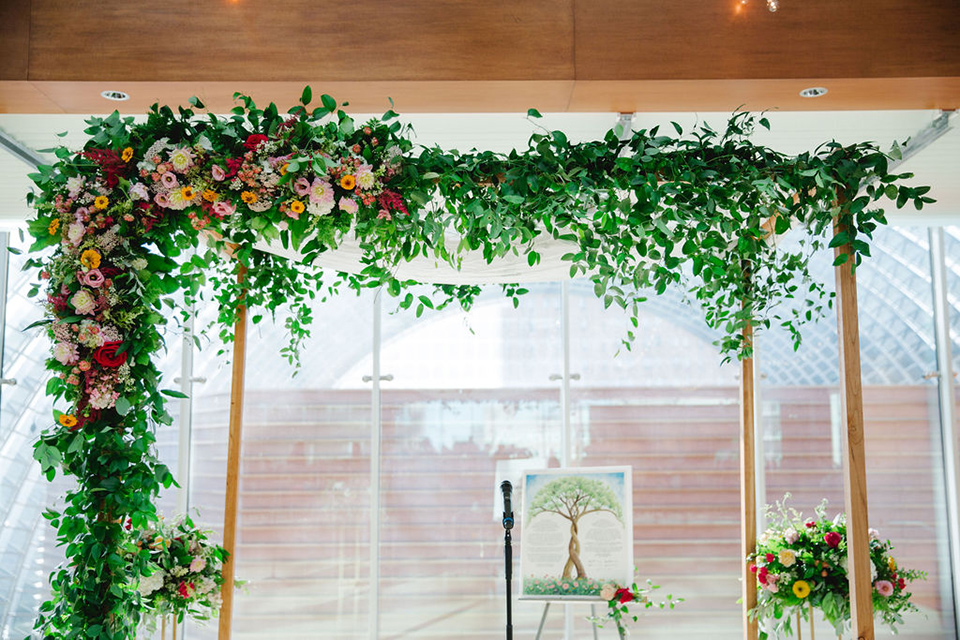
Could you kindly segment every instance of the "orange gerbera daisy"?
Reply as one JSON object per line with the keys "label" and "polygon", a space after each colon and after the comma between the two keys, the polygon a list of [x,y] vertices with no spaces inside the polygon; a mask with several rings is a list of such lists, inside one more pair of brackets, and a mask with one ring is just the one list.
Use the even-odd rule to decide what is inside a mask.
{"label": "orange gerbera daisy", "polygon": [[121,159],[125,162],[129,162],[133,158],[134,152],[130,146],[122,150]]}
{"label": "orange gerbera daisy", "polygon": [[107,208],[109,204],[109,199],[105,196],[101,195],[96,197],[94,203],[94,207],[99,210],[102,210]]}
{"label": "orange gerbera daisy", "polygon": [[250,191],[243,191],[241,194],[241,198],[243,202],[247,204],[251,204],[256,202],[258,198],[256,194]]}
{"label": "orange gerbera daisy", "polygon": [[87,249],[81,254],[80,263],[89,269],[98,269],[101,263],[101,255],[96,249]]}
{"label": "orange gerbera daisy", "polygon": [[297,200],[293,200],[290,204],[290,210],[294,213],[299,214],[301,213],[306,209],[303,203]]}
{"label": "orange gerbera daisy", "polygon": [[347,190],[351,190],[355,187],[356,181],[354,175],[348,174],[343,176],[340,180],[340,184],[343,189]]}

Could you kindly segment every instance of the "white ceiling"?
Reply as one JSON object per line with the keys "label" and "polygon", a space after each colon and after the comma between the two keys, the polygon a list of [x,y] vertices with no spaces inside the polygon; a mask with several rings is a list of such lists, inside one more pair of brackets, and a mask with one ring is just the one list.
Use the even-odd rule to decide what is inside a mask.
{"label": "white ceiling", "polygon": [[[581,114],[548,114],[534,122],[519,114],[427,114],[406,116],[402,119],[413,126],[417,143],[466,150],[472,148],[506,151],[525,145],[528,137],[538,126],[564,131],[572,141],[598,139],[617,122],[617,113]],[[940,115],[938,111],[845,111],[841,112],[772,112],[767,114],[771,124],[771,131],[760,130],[754,137],[755,141],[785,153],[792,154],[811,149],[832,139],[842,143],[873,141],[886,151],[895,140],[901,142],[917,134]],[[932,186],[930,195],[939,201],[918,213],[911,208],[898,211],[891,204],[887,217],[896,224],[960,224],[960,119],[953,117],[951,130],[908,160],[900,170],[915,173],[914,183]],[[77,150],[85,141],[83,116],[1,114],[0,130],[31,149],[40,150],[63,144]],[[31,216],[24,199],[32,184],[26,176],[33,170],[6,150],[0,150],[0,225],[8,228]],[[707,121],[716,129],[723,126],[729,114],[641,113],[634,116],[633,129],[642,129],[660,125],[672,135],[671,121],[676,121],[687,130],[697,122]],[[59,132],[68,132],[64,138],[56,137]]]}

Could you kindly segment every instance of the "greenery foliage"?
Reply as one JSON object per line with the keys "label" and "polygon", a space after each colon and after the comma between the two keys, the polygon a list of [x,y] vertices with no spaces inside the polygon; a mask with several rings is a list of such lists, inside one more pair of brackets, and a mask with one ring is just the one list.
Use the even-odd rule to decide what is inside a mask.
{"label": "greenery foliage", "polygon": [[[674,123],[676,137],[659,130],[611,131],[600,141],[572,144],[563,132],[546,130],[532,135],[527,148],[506,154],[414,147],[394,112],[359,125],[327,95],[311,110],[312,92],[307,87],[299,105],[282,114],[273,103],[261,110],[245,95],[227,117],[200,113],[204,106],[194,98],[190,109],[154,106],[143,123],[117,115],[90,119],[83,150],[56,149],[57,162],[32,174],[38,192],[28,197],[38,213],[28,226],[37,255],[26,263],[41,275],[32,293],[44,293],[47,315],[42,325],[54,344],[48,393],[58,405],[34,452],[48,478],[60,470],[78,479],[61,512],[46,512],[66,550],[67,564],[52,575],[53,598],[43,605],[37,627],[46,637],[129,638],[141,614],[136,589],[144,567],[123,559],[124,521],[140,529],[157,519],[152,499],[174,479],[154,455],[154,428],[171,422],[163,400],[179,393],[163,389],[154,356],[164,347],[160,330],[177,294],[189,306],[209,283],[220,306],[220,325],[227,340],[241,304],[257,309],[252,322],[283,308],[291,342],[285,354],[294,362],[310,321],[310,301],[348,289],[381,288],[418,313],[455,302],[469,308],[480,288],[436,283],[433,294],[414,296],[395,274],[397,265],[423,255],[455,265],[469,252],[479,252],[487,262],[512,252],[537,265],[536,237],[547,235],[570,243],[569,273],[590,278],[604,303],[629,310],[634,328],[644,296],[679,284],[706,310],[706,322],[721,332],[720,348],[729,358],[750,353],[741,330],[781,323],[800,339],[799,326],[830,302],[806,271],[811,251],[826,244],[840,248],[837,263],[859,264],[884,213],[873,206],[884,197],[922,207],[927,188],[903,185],[906,175],[889,173],[889,157],[871,144],[827,144],[792,158],[749,142],[754,125],[769,126],[765,118],[737,112],[719,132],[702,123],[687,135]],[[335,249],[349,233],[364,252],[358,273],[325,273],[314,264],[318,255]],[[802,226],[809,241],[797,252],[778,251],[770,238],[795,226]],[[253,248],[260,239],[297,249],[303,257],[298,263]],[[799,316],[781,314],[779,302],[799,294],[809,299]],[[515,302],[523,287],[505,286]],[[235,272],[238,262],[247,269],[242,283]],[[826,240],[835,221],[841,231]]]}

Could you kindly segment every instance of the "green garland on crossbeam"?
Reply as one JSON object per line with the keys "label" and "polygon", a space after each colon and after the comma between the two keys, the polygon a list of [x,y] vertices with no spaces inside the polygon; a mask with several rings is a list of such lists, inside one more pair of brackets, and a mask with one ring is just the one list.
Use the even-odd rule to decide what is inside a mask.
{"label": "green garland on crossbeam", "polygon": [[[745,325],[783,324],[800,341],[799,325],[829,305],[829,295],[808,276],[810,253],[826,245],[849,247],[837,260],[859,264],[875,228],[886,221],[874,204],[885,197],[922,207],[928,188],[902,185],[907,175],[889,173],[889,157],[870,144],[829,144],[792,158],[750,142],[749,133],[766,119],[746,113],[735,113],[721,132],[702,124],[687,135],[675,123],[676,138],[659,130],[608,132],[602,141],[572,144],[560,130],[534,133],[527,148],[506,154],[414,147],[392,110],[378,120],[357,124],[326,94],[312,111],[309,87],[298,105],[282,115],[274,104],[259,110],[248,96],[237,95],[238,105],[227,117],[154,106],[144,123],[114,115],[88,120],[88,141],[80,152],[57,149],[58,162],[31,176],[40,190],[29,197],[38,214],[28,225],[38,255],[26,263],[40,274],[32,294],[46,294],[43,328],[53,342],[48,393],[59,407],[36,445],[35,456],[50,479],[58,469],[77,478],[61,512],[47,511],[66,553],[66,564],[51,576],[52,598],[42,605],[36,628],[47,638],[132,638],[143,604],[137,588],[148,560],[131,542],[125,528],[141,529],[156,519],[154,497],[174,479],[155,456],[155,427],[172,422],[164,407],[165,395],[154,357],[164,347],[160,331],[178,294],[190,305],[209,288],[219,305],[224,337],[228,340],[242,294],[256,321],[283,308],[291,341],[285,353],[294,363],[309,329],[312,301],[349,289],[381,288],[418,313],[455,302],[469,309],[480,287],[437,284],[430,295],[409,293],[412,282],[395,278],[396,266],[423,255],[456,266],[467,253],[479,253],[489,263],[506,254],[523,255],[532,267],[539,262],[536,239],[547,235],[569,242],[569,273],[590,278],[605,305],[626,308],[636,328],[638,307],[646,295],[679,285],[704,309],[707,323],[722,335],[719,346],[728,358],[750,353],[741,336]],[[313,263],[321,253],[335,250],[347,233],[356,237],[363,254],[359,273],[325,273]],[[807,242],[794,253],[776,249],[770,237],[799,226]],[[300,250],[299,263],[252,249],[259,239]],[[803,296],[807,305],[781,315],[781,301]],[[506,284],[503,291],[516,302],[524,288]],[[249,268],[242,286],[236,279],[237,262]],[[826,240],[835,220],[844,231]]]}

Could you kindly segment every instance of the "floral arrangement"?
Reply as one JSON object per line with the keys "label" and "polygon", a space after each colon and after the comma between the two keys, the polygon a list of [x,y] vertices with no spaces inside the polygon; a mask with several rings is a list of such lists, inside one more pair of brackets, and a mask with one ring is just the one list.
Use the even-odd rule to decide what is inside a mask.
{"label": "floral arrangement", "polygon": [[[805,618],[817,608],[841,636],[850,622],[850,602],[847,569],[847,534],[844,514],[839,514],[831,520],[826,517],[826,500],[815,509],[816,517],[806,519],[798,512],[785,506],[786,496],[774,509],[768,507],[768,518],[773,524],[759,539],[751,570],[756,575],[758,594],[757,605],[749,614],[767,627],[760,638],[768,638],[768,630],[790,635],[792,631],[792,618],[798,613]],[[926,578],[925,572],[899,567],[892,554],[893,545],[888,541],[882,541],[876,529],[870,529],[870,550],[874,615],[894,631],[903,621],[903,614],[918,609],[910,600],[909,582]]]}
{"label": "floral arrangement", "polygon": [[684,598],[676,598],[669,594],[661,601],[650,600],[650,594],[655,590],[660,589],[660,585],[655,585],[648,579],[646,588],[640,589],[635,581],[629,588],[620,586],[614,583],[606,583],[602,587],[598,595],[609,604],[606,616],[601,618],[590,618],[596,625],[602,627],[604,622],[608,620],[613,620],[620,637],[624,638],[629,632],[626,619],[632,619],[635,623],[640,616],[630,612],[630,606],[640,606],[644,608],[674,609],[676,605],[684,601]]}
{"label": "floral arrangement", "polygon": [[[909,175],[889,172],[888,155],[867,142],[845,147],[832,142],[792,158],[749,141],[754,126],[770,127],[765,118],[737,112],[719,132],[704,124],[687,134],[675,123],[676,138],[659,130],[609,131],[602,140],[572,143],[562,131],[537,131],[526,148],[508,153],[415,148],[393,111],[359,125],[327,94],[313,110],[309,86],[298,104],[282,114],[273,103],[262,110],[243,94],[230,115],[200,114],[203,104],[194,98],[189,109],[154,105],[144,123],[118,114],[88,120],[88,140],[81,150],[56,149],[56,162],[30,175],[38,190],[27,196],[37,215],[28,225],[36,255],[25,263],[39,275],[30,295],[41,297],[47,316],[39,323],[52,342],[47,393],[58,406],[33,452],[48,478],[59,470],[77,477],[61,511],[46,512],[67,552],[67,564],[51,577],[51,600],[43,605],[35,627],[45,637],[124,638],[132,635],[139,617],[139,596],[131,586],[147,575],[104,552],[125,545],[124,521],[141,530],[156,520],[155,495],[174,478],[155,455],[155,428],[171,423],[164,397],[182,395],[163,388],[154,358],[164,347],[162,331],[180,293],[189,307],[207,284],[220,309],[221,336],[229,341],[239,306],[258,309],[251,322],[282,309],[291,341],[284,354],[294,362],[312,316],[311,302],[346,289],[381,288],[418,313],[456,301],[468,309],[480,287],[437,284],[432,293],[414,295],[395,274],[397,265],[423,255],[458,267],[466,253],[477,252],[489,263],[510,252],[524,255],[531,266],[541,260],[533,240],[544,234],[570,243],[570,274],[590,277],[603,303],[627,309],[635,328],[644,296],[680,285],[705,309],[705,322],[722,333],[718,345],[727,358],[749,355],[742,329],[782,324],[800,341],[799,325],[825,309],[830,295],[816,283],[806,286],[809,304],[803,317],[781,316],[780,301],[798,295],[797,282],[809,282],[809,260],[837,221],[842,228],[828,244],[842,249],[835,264],[859,265],[874,229],[886,221],[875,203],[884,198],[923,207],[929,188],[901,184]],[[360,273],[326,275],[313,262],[320,253],[335,250],[348,233],[356,238],[363,255]],[[810,242],[796,253],[778,249],[766,238],[796,226],[805,226]],[[300,263],[253,249],[257,240],[276,241],[301,253]],[[504,285],[515,305],[523,287]]]}
{"label": "floral arrangement", "polygon": [[172,615],[178,622],[189,616],[196,620],[208,620],[218,612],[221,603],[222,563],[228,556],[224,548],[209,541],[208,532],[197,529],[189,517],[182,517],[168,525],[161,520],[133,533],[129,559],[141,563],[140,577],[136,587],[148,619]]}

